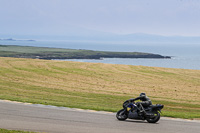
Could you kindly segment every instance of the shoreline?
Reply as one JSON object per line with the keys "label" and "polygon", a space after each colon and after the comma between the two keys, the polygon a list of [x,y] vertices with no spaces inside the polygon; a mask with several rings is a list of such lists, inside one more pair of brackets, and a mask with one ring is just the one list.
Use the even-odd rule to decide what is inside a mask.
{"label": "shoreline", "polygon": [[8,57],[23,58],[42,59],[48,60],[57,59],[99,59],[97,60],[104,58],[133,58],[158,59],[171,59],[171,56],[165,56],[158,54],[149,53],[139,52],[123,52],[103,51],[86,50],[80,49],[68,49],[60,48],[40,47],[24,46],[12,45],[0,45],[0,57]]}

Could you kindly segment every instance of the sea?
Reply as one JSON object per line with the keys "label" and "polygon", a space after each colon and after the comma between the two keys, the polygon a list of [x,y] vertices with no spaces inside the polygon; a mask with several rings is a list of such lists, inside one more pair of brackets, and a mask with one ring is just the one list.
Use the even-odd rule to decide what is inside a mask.
{"label": "sea", "polygon": [[185,44],[163,43],[165,42],[159,43],[147,43],[115,42],[105,42],[85,41],[81,41],[51,40],[45,40],[27,41],[23,40],[17,41],[4,40],[0,40],[0,45],[15,45],[26,46],[49,47],[57,48],[80,49],[92,50],[101,51],[106,51],[129,52],[143,52],[148,53],[159,54],[165,56],[170,56],[173,58],[169,59],[156,59],[126,58],[103,58],[99,60],[91,59],[67,59],[66,61],[89,62],[97,63],[120,64],[133,65],[140,66],[164,67],[167,68],[174,68],[189,69],[200,70],[200,43],[198,44]]}

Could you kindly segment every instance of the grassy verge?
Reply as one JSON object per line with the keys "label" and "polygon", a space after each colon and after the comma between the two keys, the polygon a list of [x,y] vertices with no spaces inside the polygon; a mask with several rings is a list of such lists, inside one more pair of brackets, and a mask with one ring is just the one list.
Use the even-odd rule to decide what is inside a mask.
{"label": "grassy verge", "polygon": [[4,129],[0,129],[0,133],[34,133],[36,132],[23,131],[9,130]]}
{"label": "grassy verge", "polygon": [[56,61],[10,58],[0,58],[0,99],[43,104],[77,108],[110,111],[115,112],[122,108],[122,103],[127,99],[137,97],[142,92],[146,92],[147,94],[152,100],[154,104],[159,103],[165,105],[163,112],[163,116],[183,118],[191,119],[194,118],[200,118],[200,103],[199,105],[200,97],[199,98],[200,90],[200,70],[171,69],[167,68],[147,67],[140,66],[120,65],[93,63],[86,63],[62,61]]}

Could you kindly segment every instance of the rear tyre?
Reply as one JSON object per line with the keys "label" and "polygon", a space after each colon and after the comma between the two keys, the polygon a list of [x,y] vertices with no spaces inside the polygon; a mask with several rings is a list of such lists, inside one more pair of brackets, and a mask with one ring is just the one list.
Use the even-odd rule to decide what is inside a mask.
{"label": "rear tyre", "polygon": [[152,118],[147,118],[147,121],[150,123],[155,123],[159,121],[160,117],[160,113],[159,112],[155,112],[157,113],[154,113],[154,117]]}
{"label": "rear tyre", "polygon": [[127,114],[125,109],[122,109],[118,111],[116,115],[117,119],[121,121],[123,121],[127,119],[128,118],[128,114]]}

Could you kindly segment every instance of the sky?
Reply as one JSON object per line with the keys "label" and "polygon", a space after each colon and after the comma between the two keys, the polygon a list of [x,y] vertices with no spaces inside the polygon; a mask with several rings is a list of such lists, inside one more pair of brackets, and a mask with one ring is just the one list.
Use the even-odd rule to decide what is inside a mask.
{"label": "sky", "polygon": [[169,36],[200,36],[200,0],[0,0],[0,35],[55,35],[98,34],[123,34],[142,33]]}

